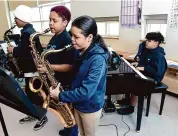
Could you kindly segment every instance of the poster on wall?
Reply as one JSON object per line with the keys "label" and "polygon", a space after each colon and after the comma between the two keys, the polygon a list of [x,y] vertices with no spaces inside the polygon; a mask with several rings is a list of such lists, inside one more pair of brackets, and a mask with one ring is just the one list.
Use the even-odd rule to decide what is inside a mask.
{"label": "poster on wall", "polygon": [[178,0],[172,0],[172,4],[170,13],[169,18],[169,27],[173,29],[178,29]]}
{"label": "poster on wall", "polygon": [[122,0],[121,3],[121,26],[124,27],[140,27],[141,25],[142,8],[142,0],[129,0],[131,1]]}
{"label": "poster on wall", "polygon": [[142,0],[138,1],[138,19],[137,22],[138,20],[138,25],[141,25],[141,21],[142,11]]}

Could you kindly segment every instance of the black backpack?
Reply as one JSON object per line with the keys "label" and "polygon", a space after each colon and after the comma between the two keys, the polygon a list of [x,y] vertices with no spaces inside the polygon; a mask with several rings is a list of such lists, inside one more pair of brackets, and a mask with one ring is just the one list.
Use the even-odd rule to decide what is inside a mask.
{"label": "black backpack", "polygon": [[119,55],[114,51],[112,51],[110,55],[111,55],[109,62],[109,65],[112,70],[117,70],[121,64],[122,59],[121,59],[120,55]]}

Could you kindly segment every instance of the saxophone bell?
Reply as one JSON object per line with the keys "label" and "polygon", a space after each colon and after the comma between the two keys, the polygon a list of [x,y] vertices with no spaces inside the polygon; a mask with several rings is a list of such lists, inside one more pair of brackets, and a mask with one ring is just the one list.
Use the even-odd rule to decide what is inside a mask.
{"label": "saxophone bell", "polygon": [[43,83],[40,77],[34,77],[30,79],[29,83],[29,87],[32,92],[37,93],[41,91],[43,86]]}

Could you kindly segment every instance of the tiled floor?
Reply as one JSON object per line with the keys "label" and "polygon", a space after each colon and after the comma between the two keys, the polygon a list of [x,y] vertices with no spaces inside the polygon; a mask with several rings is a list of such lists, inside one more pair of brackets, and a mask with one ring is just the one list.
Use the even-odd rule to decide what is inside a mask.
{"label": "tiled floor", "polygon": [[[129,125],[130,129],[130,131],[125,135],[128,136],[178,136],[178,99],[167,95],[165,101],[164,110],[163,108],[163,113],[161,116],[158,114],[161,95],[159,94],[153,94],[152,97],[150,109],[150,113],[149,117],[147,117],[143,116],[142,120],[142,124],[140,133],[136,133],[135,131],[136,123],[136,111],[131,115],[127,116],[123,116],[123,120]],[[27,124],[20,125],[18,122],[19,119],[25,116],[25,115],[8,107],[1,104],[0,106],[1,106],[7,127],[10,136],[58,136],[58,130],[63,128],[62,127],[56,119],[54,115],[50,113],[47,114],[49,120],[47,124],[41,130],[37,131],[33,131],[33,127],[35,124],[35,122]],[[128,127],[122,122],[122,116],[121,116],[116,113],[104,113],[104,115],[100,122],[101,125],[113,124],[117,125],[118,131],[118,136],[122,136],[128,131]],[[117,136],[116,132],[116,128],[113,126],[99,126],[99,129],[98,136]],[[0,126],[0,136],[3,136],[2,128]],[[145,115],[145,109],[144,111],[143,115],[144,113]]]}

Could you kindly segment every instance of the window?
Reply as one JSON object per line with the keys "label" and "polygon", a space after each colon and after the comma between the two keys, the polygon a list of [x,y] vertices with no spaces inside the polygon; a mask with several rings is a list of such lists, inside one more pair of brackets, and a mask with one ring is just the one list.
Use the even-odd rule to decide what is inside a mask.
{"label": "window", "polygon": [[151,15],[149,16],[145,16],[146,22],[146,27],[145,31],[146,29],[145,33],[146,32],[145,34],[146,36],[146,33],[153,32],[161,32],[164,37],[166,37],[167,23],[167,15]]}
{"label": "window", "polygon": [[106,28],[107,32],[107,35],[112,36],[118,36],[119,34],[119,22],[107,22],[107,30]]}
{"label": "window", "polygon": [[97,22],[98,32],[98,34],[103,35],[107,34],[106,33],[106,27],[105,22]]}
{"label": "window", "polygon": [[119,35],[119,17],[105,17],[103,18],[95,18],[95,19],[97,23],[98,30],[98,34],[99,34],[105,37],[118,37]]}
{"label": "window", "polygon": [[147,33],[150,32],[161,32],[164,37],[166,37],[166,34],[167,24],[147,24],[147,31],[146,29]]}
{"label": "window", "polygon": [[[70,11],[70,0],[61,0],[60,2],[56,2],[47,4],[39,5],[37,7],[33,7],[32,10],[32,15],[33,13],[32,19],[32,23],[36,31],[42,32],[43,31],[48,28],[49,28],[49,16],[51,8],[58,5],[62,5],[66,6]],[[15,23],[14,20],[14,16],[12,11],[10,11],[10,16],[12,21],[12,25],[16,24]],[[20,35],[20,29],[16,27],[13,31],[15,33],[19,33]],[[69,30],[71,26],[71,21],[70,21],[66,29]]]}

